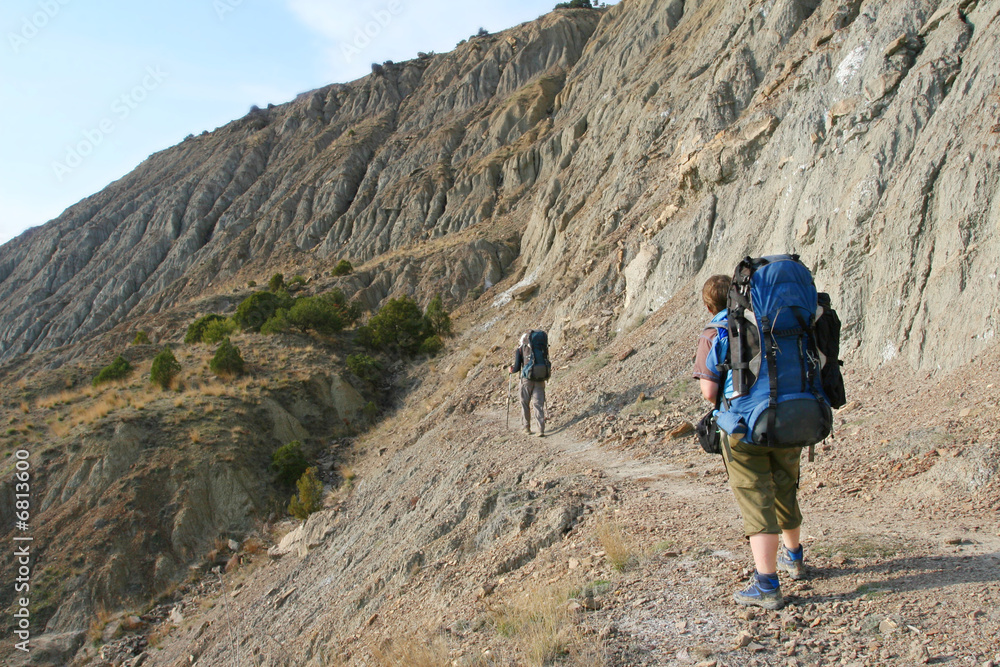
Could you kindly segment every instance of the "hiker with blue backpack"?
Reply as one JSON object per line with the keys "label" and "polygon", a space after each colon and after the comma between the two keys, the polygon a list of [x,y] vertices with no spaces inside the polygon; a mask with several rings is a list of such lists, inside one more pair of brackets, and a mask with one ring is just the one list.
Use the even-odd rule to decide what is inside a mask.
{"label": "hiker with blue backpack", "polygon": [[514,362],[509,368],[509,373],[520,373],[520,399],[522,411],[522,425],[526,434],[531,434],[531,411],[533,407],[538,427],[537,435],[544,438],[545,426],[545,382],[551,376],[551,365],[549,361],[547,336],[544,331],[530,330],[522,335],[514,352]]}
{"label": "hiker with blue backpack", "polygon": [[844,405],[843,384],[838,356],[840,324],[826,294],[817,293],[811,274],[795,255],[779,255],[755,259],[748,257],[739,264],[729,287],[724,310],[719,310],[719,276],[710,278],[703,292],[716,295],[712,303],[705,302],[714,317],[708,328],[716,330],[702,362],[696,363],[695,375],[700,379],[703,396],[717,406],[699,425],[699,438],[708,452],[721,453],[741,515],[756,567],[748,585],[734,594],[736,603],[776,610],[784,606],[778,575],[779,569],[795,580],[806,577],[800,534],[802,516],[797,497],[801,451],[825,439],[832,430],[832,409]]}

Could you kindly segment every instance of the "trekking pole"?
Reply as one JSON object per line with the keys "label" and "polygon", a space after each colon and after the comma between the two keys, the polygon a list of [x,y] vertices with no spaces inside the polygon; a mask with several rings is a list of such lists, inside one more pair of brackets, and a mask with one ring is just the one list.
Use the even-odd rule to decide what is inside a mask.
{"label": "trekking pole", "polygon": [[511,375],[512,374],[508,373],[508,388],[506,402],[506,429],[509,430],[509,411],[511,391]]}

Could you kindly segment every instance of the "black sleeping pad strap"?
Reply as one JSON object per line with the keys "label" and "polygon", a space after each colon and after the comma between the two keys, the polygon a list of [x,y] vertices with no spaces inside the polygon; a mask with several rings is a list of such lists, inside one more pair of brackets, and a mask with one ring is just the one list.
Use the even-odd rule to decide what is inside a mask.
{"label": "black sleeping pad strap", "polygon": [[771,334],[769,319],[765,316],[761,316],[759,320],[762,338],[766,341],[765,347],[770,389],[769,396],[769,404],[767,428],[767,442],[760,444],[769,445],[775,430],[778,384],[776,361],[776,356],[773,338]]}
{"label": "black sleeping pad strap", "polygon": [[816,364],[816,368],[813,368],[808,359],[804,360],[808,375],[808,384],[809,390],[819,402],[824,402],[821,395],[816,388],[819,383],[816,374],[819,364],[818,346],[812,333],[812,328],[808,326],[802,316],[798,312],[793,309],[793,313],[802,328],[806,329],[807,343],[807,347],[810,352],[815,355]]}

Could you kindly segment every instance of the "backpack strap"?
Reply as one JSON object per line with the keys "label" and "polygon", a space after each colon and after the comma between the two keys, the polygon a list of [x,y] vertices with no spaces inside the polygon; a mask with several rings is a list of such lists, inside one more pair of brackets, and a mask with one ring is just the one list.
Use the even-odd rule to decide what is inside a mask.
{"label": "backpack strap", "polygon": [[761,315],[758,319],[760,325],[761,341],[764,348],[768,371],[769,387],[769,396],[767,426],[768,437],[775,432],[775,427],[777,408],[778,381],[775,346],[769,320],[766,315]]}

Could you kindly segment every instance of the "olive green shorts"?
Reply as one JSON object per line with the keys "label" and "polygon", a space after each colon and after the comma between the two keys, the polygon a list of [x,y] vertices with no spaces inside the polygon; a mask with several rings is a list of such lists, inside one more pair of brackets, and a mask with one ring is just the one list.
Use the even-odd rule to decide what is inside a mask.
{"label": "olive green shorts", "polygon": [[744,522],[744,531],[747,536],[763,533],[768,534],[779,534],[782,529],[794,529],[801,525],[802,517],[797,498],[801,448],[775,448],[753,445],[740,441],[738,437],[728,436],[723,431],[722,436],[723,456],[731,485]]}

